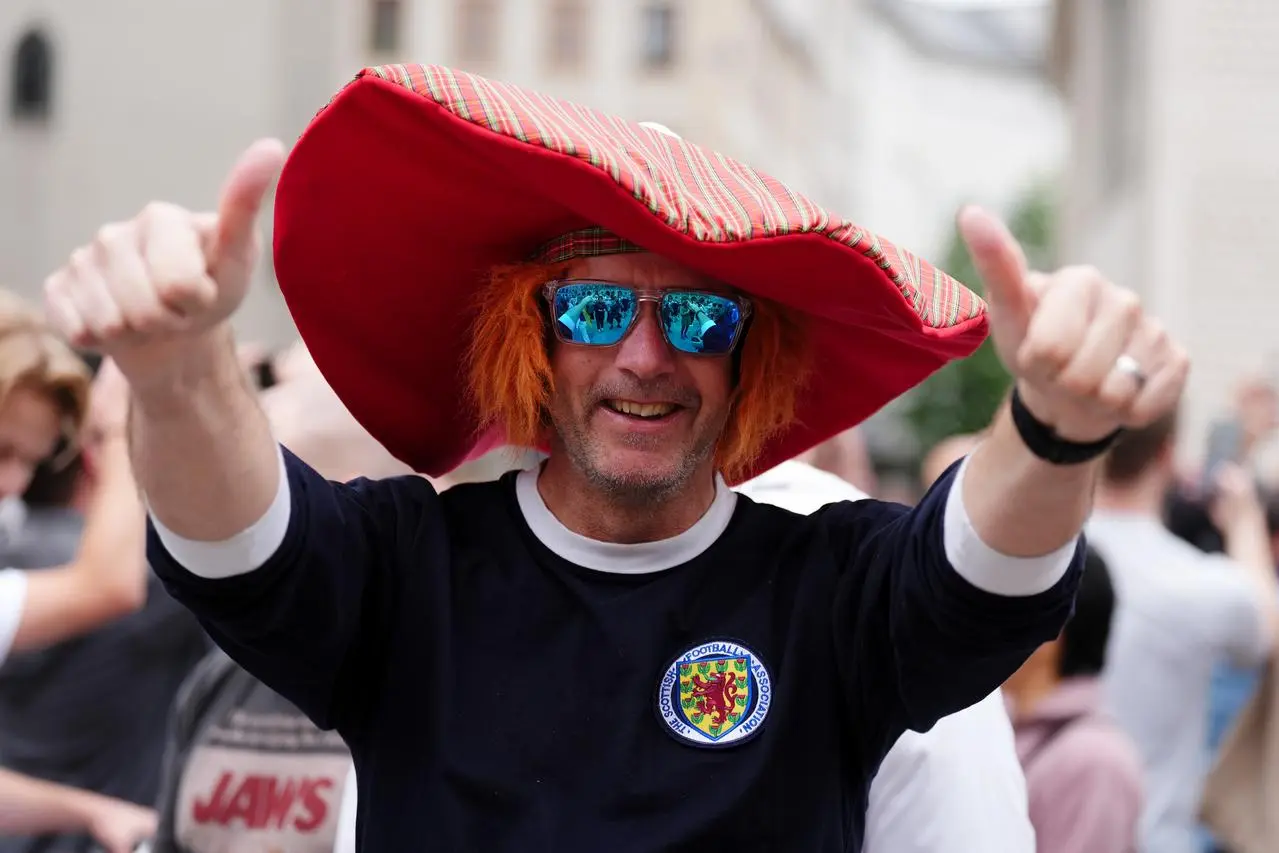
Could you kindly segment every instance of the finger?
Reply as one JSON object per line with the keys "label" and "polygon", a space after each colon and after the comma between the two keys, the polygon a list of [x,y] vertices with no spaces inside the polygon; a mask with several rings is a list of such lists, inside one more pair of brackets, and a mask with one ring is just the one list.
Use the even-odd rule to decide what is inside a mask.
{"label": "finger", "polygon": [[95,263],[103,272],[108,289],[123,315],[125,324],[134,330],[143,331],[154,329],[168,312],[164,309],[150,280],[140,249],[140,234],[133,224],[113,224],[100,228],[93,247]]}
{"label": "finger", "polygon": [[104,278],[94,262],[92,250],[85,246],[73,252],[70,264],[72,279],[67,292],[89,332],[100,341],[116,337],[124,327],[123,315],[111,295]]}
{"label": "finger", "polygon": [[216,242],[218,230],[218,215],[214,212],[200,212],[190,214],[190,220],[199,240],[206,259],[212,257],[216,248]]}
{"label": "finger", "polygon": [[[1097,294],[1097,306],[1084,336],[1071,360],[1058,377],[1059,383],[1070,392],[1082,396],[1098,394],[1113,374],[1123,372],[1115,370],[1117,358],[1126,352],[1137,358],[1137,353],[1129,351],[1130,340],[1139,327],[1142,317],[1140,301],[1133,292],[1112,286],[1093,270],[1084,269],[1080,273],[1091,293]],[[1134,395],[1136,383],[1130,375],[1126,384],[1110,382],[1108,389],[1120,392],[1107,404],[1115,407],[1126,406]],[[1147,371],[1153,366],[1142,364]]]}
{"label": "finger", "polygon": [[217,288],[208,273],[208,261],[199,234],[190,214],[175,205],[157,203],[148,206],[142,215],[141,245],[147,280],[161,308],[179,317],[193,316],[211,305],[217,299]]}
{"label": "finger", "polygon": [[284,147],[277,139],[263,139],[253,144],[241,156],[231,171],[223,188],[218,207],[218,223],[213,265],[245,262],[251,254],[256,236],[256,223],[266,192],[283,167],[286,154]]}
{"label": "finger", "polygon": [[1126,371],[1117,369],[1118,358],[1122,355],[1129,356],[1139,365],[1144,377],[1149,377],[1160,370],[1169,348],[1169,338],[1163,326],[1153,319],[1147,318],[1131,333],[1125,348],[1115,355],[1108,372],[1098,391],[1098,399],[1103,405],[1125,417],[1149,382],[1148,378],[1137,377]]}
{"label": "finger", "polygon": [[64,338],[76,346],[87,346],[88,340],[87,327],[74,303],[67,294],[67,280],[69,273],[65,270],[59,270],[47,278],[44,285],[46,315],[55,330]]}
{"label": "finger", "polygon": [[1054,276],[1051,286],[1044,287],[1042,297],[1027,329],[1026,335],[1016,355],[1017,367],[1027,378],[1045,381],[1056,381],[1061,372],[1067,367],[1088,331],[1088,318],[1092,312],[1091,295],[1088,281],[1075,270],[1066,269]]}
{"label": "finger", "polygon": [[1186,353],[1179,346],[1169,343],[1161,356],[1158,364],[1129,408],[1123,424],[1131,428],[1140,428],[1148,425],[1164,415],[1175,410],[1182,395],[1190,368],[1190,361]]}
{"label": "finger", "polygon": [[1050,285],[1052,280],[1052,276],[1036,271],[1029,271],[1025,277],[1025,283],[1030,290],[1036,302],[1042,297]]}
{"label": "finger", "polygon": [[961,233],[985,290],[984,295],[992,310],[1001,312],[1011,321],[1018,321],[1023,330],[1030,318],[1034,307],[1033,294],[1026,284],[1027,268],[1023,251],[1007,227],[996,217],[980,208],[969,207],[960,212],[959,223]]}

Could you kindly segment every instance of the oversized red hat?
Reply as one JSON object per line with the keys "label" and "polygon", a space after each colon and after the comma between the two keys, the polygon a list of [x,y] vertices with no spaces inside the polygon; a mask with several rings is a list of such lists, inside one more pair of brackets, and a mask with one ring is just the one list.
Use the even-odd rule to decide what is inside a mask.
{"label": "oversized red hat", "polygon": [[300,333],[329,383],[361,424],[393,454],[422,473],[437,477],[504,441],[499,427],[480,429],[469,400],[464,359],[477,289],[493,266],[526,260],[551,239],[581,229],[596,226],[751,294],[807,314],[817,361],[796,409],[798,421],[766,446],[752,473],[757,474],[860,422],[947,362],[975,351],[988,329],[982,300],[946,274],[849,221],[834,216],[784,184],[722,155],[655,129],[525,89],[438,66],[396,65],[365,69],[318,114],[292,150],[279,182],[275,211],[274,270]]}

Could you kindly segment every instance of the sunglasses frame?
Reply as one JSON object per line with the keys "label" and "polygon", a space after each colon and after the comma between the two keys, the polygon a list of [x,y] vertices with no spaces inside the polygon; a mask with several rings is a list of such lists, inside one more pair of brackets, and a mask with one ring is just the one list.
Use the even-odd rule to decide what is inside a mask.
{"label": "sunglasses frame", "polygon": [[658,324],[665,342],[681,355],[697,357],[723,357],[733,353],[742,340],[752,309],[750,298],[744,296],[689,288],[638,288],[624,283],[592,278],[588,279],[556,279],[546,282],[541,291],[548,304],[551,315],[555,313],[555,296],[562,287],[574,285],[597,285],[627,290],[633,294],[637,304],[630,321],[615,343],[607,344],[586,343],[565,339],[558,331],[557,317],[552,316],[551,321],[557,340],[567,345],[596,349],[604,349],[619,346],[632,330],[639,317],[639,303],[647,301],[659,306],[666,295],[674,293],[701,295],[730,300],[736,303],[741,316],[728,348],[722,352],[690,352],[675,345],[670,339],[669,331],[662,322]]}

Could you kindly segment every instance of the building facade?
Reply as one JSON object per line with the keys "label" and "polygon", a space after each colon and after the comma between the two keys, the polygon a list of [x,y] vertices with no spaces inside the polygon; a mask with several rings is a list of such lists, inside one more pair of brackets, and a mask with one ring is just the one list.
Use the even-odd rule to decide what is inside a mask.
{"label": "building facade", "polygon": [[[213,206],[225,172],[243,147],[262,135],[293,139],[330,95],[363,65],[403,61],[441,63],[508,80],[642,120],[652,120],[776,174],[834,207],[846,197],[845,139],[822,124],[839,92],[827,80],[834,51],[836,30],[812,26],[816,9],[850,18],[851,4],[837,0],[450,0],[141,0],[107,4],[87,0],[8,0],[0,6],[0,52],[7,103],[0,117],[0,284],[37,297],[44,277],[102,223],[128,217],[156,197],[199,209]],[[294,330],[267,266],[237,322],[243,335],[274,345],[289,340]],[[805,40],[826,34],[820,45]]]}
{"label": "building facade", "polygon": [[839,154],[850,145],[845,128],[828,118],[839,114],[833,59],[854,16],[855,3],[844,0],[467,0],[438,2],[418,0],[413,25],[415,55],[475,73],[515,83],[634,119],[660,123],[686,138],[744,160],[834,207],[846,197],[848,173]]}
{"label": "building facade", "polygon": [[[357,10],[344,0],[185,0],[181,3],[140,0],[107,4],[86,0],[7,0],[0,4],[0,52],[5,101],[0,116],[0,284],[38,299],[44,277],[63,262],[73,247],[89,241],[100,224],[130,217],[151,199],[164,199],[200,210],[214,207],[223,177],[239,153],[257,137],[295,138],[309,117],[359,65],[363,48]],[[276,346],[292,337],[292,324],[266,268],[237,321],[244,335]]]}
{"label": "building facade", "polygon": [[1055,73],[1069,104],[1072,135],[1062,239],[1072,257],[1088,260],[1139,291],[1147,304],[1190,349],[1193,365],[1184,411],[1183,452],[1191,459],[1200,457],[1209,423],[1228,405],[1233,386],[1245,372],[1279,378],[1279,347],[1274,328],[1279,295],[1269,279],[1279,264],[1279,209],[1273,201],[1279,194],[1279,53],[1272,48],[1279,36],[1279,5],[1269,0],[1058,0]]}
{"label": "building facade", "polygon": [[[636,119],[659,122],[687,138],[733,155],[930,259],[939,261],[960,204],[972,200],[1005,210],[1029,185],[1054,177],[1064,152],[1061,104],[1044,80],[1042,38],[1050,0],[979,0],[940,8],[926,0],[185,0],[180,4],[158,0],[6,0],[0,4],[0,58],[6,102],[0,117],[0,284],[38,297],[43,277],[105,222],[130,216],[152,198],[199,208],[213,207],[225,172],[240,151],[261,135],[293,140],[318,108],[362,65],[406,61],[440,63],[511,81]],[[292,324],[267,264],[236,322],[243,337],[278,346],[294,337]]]}

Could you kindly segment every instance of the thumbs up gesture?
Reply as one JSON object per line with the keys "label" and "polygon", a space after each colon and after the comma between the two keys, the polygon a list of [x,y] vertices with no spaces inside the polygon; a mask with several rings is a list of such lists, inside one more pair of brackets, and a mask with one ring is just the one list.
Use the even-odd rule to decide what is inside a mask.
{"label": "thumbs up gesture", "polygon": [[250,147],[229,172],[216,213],[195,213],[167,203],[151,203],[130,221],[103,225],[92,243],[73,251],[68,262],[45,281],[46,312],[55,328],[74,345],[97,350],[113,358],[130,381],[167,370],[180,348],[227,320],[243,301],[262,249],[255,222],[266,193],[284,163],[285,151],[278,141],[262,140]]}
{"label": "thumbs up gesture", "polygon": [[1177,406],[1190,367],[1187,354],[1141,306],[1136,294],[1112,283],[1091,267],[1067,267],[1050,274],[1028,271],[1023,251],[1002,222],[985,212],[971,207],[960,214],[960,229],[985,288],[993,345],[1007,369],[1014,376],[1027,409],[1064,439],[1084,443],[1100,440],[1118,428],[1145,427]]}

